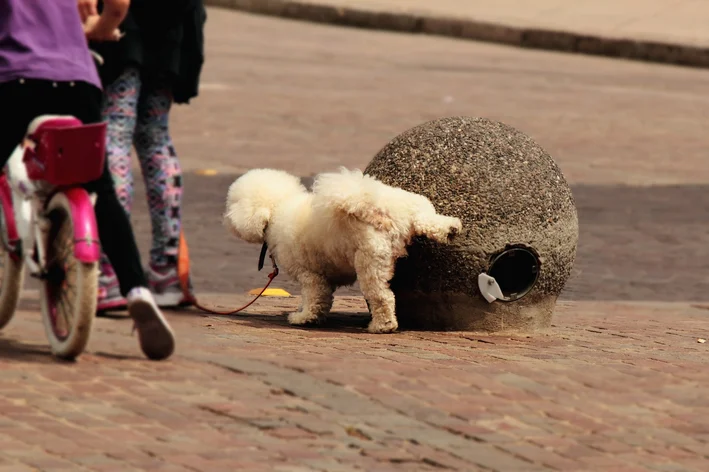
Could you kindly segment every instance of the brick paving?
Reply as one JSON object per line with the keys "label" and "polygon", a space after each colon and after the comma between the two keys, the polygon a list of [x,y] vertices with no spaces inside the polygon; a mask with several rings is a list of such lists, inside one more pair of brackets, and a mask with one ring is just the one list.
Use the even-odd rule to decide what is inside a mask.
{"label": "brick paving", "polygon": [[[283,313],[294,309],[299,299],[262,299],[240,317],[205,317],[192,310],[168,313],[178,336],[177,355],[162,364],[144,361],[125,315],[98,319],[87,353],[74,365],[51,360],[38,314],[36,292],[27,291],[15,320],[0,334],[0,472],[51,471],[405,471],[705,471],[709,453],[707,348],[709,336],[707,282],[709,209],[704,134],[706,77],[697,71],[526,51],[445,40],[329,28],[210,10],[204,93],[189,107],[178,107],[173,128],[187,174],[186,222],[195,264],[195,282],[205,303],[229,308],[245,302],[244,290],[260,285],[266,276],[254,269],[259,248],[232,241],[218,222],[227,185],[239,172],[257,165],[278,166],[305,176],[340,165],[361,166],[393,135],[426,119],[449,114],[476,114],[501,119],[530,133],[554,154],[571,181],[579,206],[582,234],[576,277],[559,306],[552,330],[532,335],[483,336],[473,333],[402,332],[389,336],[368,335],[365,305],[360,297],[342,296],[336,300],[336,315],[321,329],[300,329],[288,326]],[[139,192],[135,220],[143,249],[147,250],[148,219]],[[215,177],[196,176],[192,171],[213,166],[221,172]]]}
{"label": "brick paving", "polygon": [[[572,278],[563,295],[563,299],[574,300],[697,301],[709,302],[709,185],[631,187],[627,186],[601,186],[580,184],[572,186],[579,213],[581,232],[577,261]],[[220,218],[223,211],[223,200],[234,175],[229,174],[207,177],[190,174],[185,180],[188,193],[185,209],[185,224],[194,266],[194,283],[199,291],[230,293],[240,293],[264,285],[268,267],[261,272],[256,270],[260,246],[243,243],[230,236],[221,226]],[[133,218],[144,249],[149,246],[150,218],[144,210]],[[292,293],[299,293],[298,287],[284,273],[274,281],[274,286],[283,288]],[[358,288],[341,288],[337,294],[358,295]],[[137,201],[144,205],[142,191],[137,194]]]}
{"label": "brick paving", "polygon": [[[184,168],[190,172],[207,167],[220,171],[218,177],[186,176],[186,228],[197,267],[194,280],[200,290],[236,293],[262,285],[265,275],[256,271],[257,247],[234,241],[221,228],[220,217],[228,185],[239,173],[256,166],[277,167],[305,176],[344,165],[363,168],[382,146],[401,131],[425,121],[447,115],[479,115],[501,120],[529,133],[555,157],[573,187],[581,218],[579,261],[565,298],[603,300],[709,301],[709,186],[709,168],[706,164],[707,74],[695,70],[516,49],[437,38],[345,29],[240,14],[211,8],[207,33],[208,55],[201,96],[188,107],[176,107],[173,128]],[[150,223],[142,212],[134,220],[145,247]],[[276,282],[292,292],[297,288],[283,277]],[[142,193],[135,202],[144,210]],[[268,47],[263,46],[263,37],[271,38]]]}
{"label": "brick paving", "polygon": [[[707,346],[696,339],[708,336],[708,305],[588,302],[561,303],[552,330],[529,336],[483,336],[473,333],[402,332],[388,337],[366,334],[365,306],[359,297],[339,297],[335,316],[321,329],[294,329],[280,312],[295,309],[298,299],[264,299],[241,317],[206,317],[188,311],[169,315],[180,340],[176,356],[164,364],[142,361],[127,318],[99,319],[87,353],[73,366],[49,360],[33,294],[29,292],[18,315],[0,340],[0,470],[98,470],[215,471],[222,470],[325,471],[374,470],[617,471],[704,471],[709,457],[709,401],[703,388],[709,381]],[[208,303],[232,306],[244,301],[244,297],[207,296]]]}
{"label": "brick paving", "polygon": [[189,106],[176,106],[172,127],[183,165],[188,170],[210,167],[224,173],[238,174],[254,166],[275,166],[306,176],[342,165],[363,167],[394,136],[425,121],[445,116],[472,115],[499,120],[523,130],[544,146],[557,161],[572,184],[649,186],[709,183],[709,168],[706,164],[706,126],[709,97],[709,75],[705,71],[539,51],[532,51],[443,38],[356,30],[241,14],[227,10],[210,9],[207,32],[208,57],[204,72],[201,95]]}

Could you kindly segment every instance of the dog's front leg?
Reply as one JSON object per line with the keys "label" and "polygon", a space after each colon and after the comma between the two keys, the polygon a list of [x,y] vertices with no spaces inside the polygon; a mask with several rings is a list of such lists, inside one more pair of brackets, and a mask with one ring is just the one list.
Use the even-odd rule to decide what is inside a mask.
{"label": "dog's front leg", "polygon": [[372,257],[364,253],[359,253],[355,258],[357,277],[363,294],[369,306],[372,318],[367,330],[372,333],[388,333],[394,331],[399,327],[395,312],[395,297],[389,286],[389,281],[394,273],[394,258],[386,256]]}
{"label": "dog's front leg", "polygon": [[321,276],[314,274],[303,274],[298,277],[298,281],[301,285],[302,291],[302,301],[300,311],[291,313],[288,318],[289,323],[296,325],[312,324],[319,323],[325,320],[333,304],[333,299],[334,287],[330,284]]}

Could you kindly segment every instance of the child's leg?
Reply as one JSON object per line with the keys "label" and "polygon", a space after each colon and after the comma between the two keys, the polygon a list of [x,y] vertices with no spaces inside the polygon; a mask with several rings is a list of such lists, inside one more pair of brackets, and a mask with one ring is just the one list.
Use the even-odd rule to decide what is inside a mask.
{"label": "child's leg", "polygon": [[23,138],[32,119],[43,112],[38,111],[38,105],[30,101],[30,97],[45,98],[37,85],[16,81],[0,83],[0,102],[7,114],[7,118],[3,120],[2,132],[0,132],[0,168],[4,168],[13,151]]}
{"label": "child's leg", "polygon": [[[170,356],[174,349],[175,340],[169,325],[146,288],[147,281],[141,265],[140,256],[129,220],[116,195],[107,165],[100,178],[84,185],[86,190],[97,195],[95,211],[101,245],[112,260],[119,276],[122,292],[129,298],[129,312],[135,321],[144,354],[153,359],[163,359]],[[13,110],[12,118],[0,134],[0,155],[9,157],[11,151],[22,139],[31,120],[40,115],[47,114],[73,115],[86,124],[101,122],[101,90],[86,83],[54,82],[28,79],[0,85],[0,102],[9,110]],[[0,157],[0,163],[4,163],[5,158]]]}
{"label": "child's leg", "polygon": [[153,240],[150,255],[151,264],[157,266],[175,265],[177,260],[181,222],[182,172],[169,132],[168,124],[170,107],[172,103],[171,97],[168,91],[145,90],[141,96],[138,107],[138,118],[134,142],[144,177],[153,230]]}
{"label": "child's leg", "polygon": [[138,332],[141,349],[151,359],[163,359],[169,357],[174,350],[175,340],[168,323],[156,305],[156,302],[148,289],[139,254],[130,222],[126,213],[119,202],[114,190],[112,177],[106,164],[103,174],[98,180],[85,185],[86,190],[98,194],[95,210],[101,244],[110,259],[118,277],[122,294],[126,297],[129,314],[133,319]]}
{"label": "child's leg", "polygon": [[134,141],[145,182],[153,232],[153,238],[150,256],[151,276],[149,280],[159,303],[164,306],[179,304],[183,301],[176,272],[181,227],[182,172],[169,132],[169,113],[172,103],[171,94],[166,90],[143,90],[138,105],[138,119]]}
{"label": "child's leg", "polygon": [[[129,68],[112,83],[105,88],[102,107],[102,115],[107,124],[107,162],[115,185],[115,189],[119,202],[128,215],[132,205],[134,183],[131,167],[131,152],[133,137],[136,125],[137,106],[140,89],[140,75],[136,69]],[[125,301],[120,292],[117,279],[114,270],[105,254],[102,253],[100,266],[101,272],[98,297],[98,312],[125,306]]]}
{"label": "child's leg", "polygon": [[134,133],[136,129],[138,100],[141,86],[139,72],[133,68],[129,68],[111,84],[105,88],[102,113],[103,119],[107,121],[107,156],[117,195],[121,204],[127,213],[131,212],[134,182],[131,170],[131,150],[133,142]]}
{"label": "child's leg", "polygon": [[[168,323],[156,305],[152,296],[148,290],[133,232],[128,216],[117,198],[112,177],[106,163],[102,176],[97,180],[84,185],[87,191],[96,193],[97,197],[95,211],[101,244],[117,273],[122,293],[128,299],[128,309],[137,329],[142,350],[150,359],[163,359],[170,356],[174,350],[175,340]],[[87,124],[101,121],[101,91],[86,84],[76,84],[62,94],[63,113],[73,114]]]}

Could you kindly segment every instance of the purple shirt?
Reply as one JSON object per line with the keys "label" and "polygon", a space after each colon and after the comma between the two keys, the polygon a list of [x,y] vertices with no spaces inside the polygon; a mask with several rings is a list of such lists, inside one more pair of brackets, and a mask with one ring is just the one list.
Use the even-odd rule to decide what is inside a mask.
{"label": "purple shirt", "polygon": [[16,80],[21,78],[57,81],[84,81],[101,88],[100,80],[83,31],[76,0],[0,0],[0,83]]}

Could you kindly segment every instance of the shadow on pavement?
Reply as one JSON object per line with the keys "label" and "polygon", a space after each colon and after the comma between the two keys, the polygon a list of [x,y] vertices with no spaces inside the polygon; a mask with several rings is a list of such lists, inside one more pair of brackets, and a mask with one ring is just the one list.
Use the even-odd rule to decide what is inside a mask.
{"label": "shadow on pavement", "polygon": [[[574,300],[709,301],[709,186],[670,186],[636,187],[579,185],[572,187],[579,211],[581,234],[575,272],[562,298]],[[247,290],[263,287],[267,280],[267,268],[258,273],[257,264],[260,247],[237,241],[224,230],[221,220],[227,188],[236,179],[234,175],[202,176],[189,174],[185,176],[185,230],[189,241],[194,285],[200,291],[241,294]],[[142,250],[146,256],[149,248],[150,227],[143,188],[137,188],[133,220]],[[274,282],[273,286],[283,288],[294,294],[299,292],[297,286],[283,273]],[[358,289],[339,289],[338,294],[359,295]]]}
{"label": "shadow on pavement", "polygon": [[41,364],[48,364],[59,363],[70,364],[73,362],[61,360],[52,356],[49,345],[29,344],[10,339],[0,337],[0,358],[7,361],[29,362],[33,362]]}
{"label": "shadow on pavement", "polygon": [[136,360],[141,361],[145,359],[144,357],[137,355],[130,355],[113,353],[109,352],[100,351],[96,351],[91,353],[93,355],[107,359],[112,360]]}
{"label": "shadow on pavement", "polygon": [[290,330],[300,330],[306,332],[326,333],[326,332],[343,334],[344,333],[366,333],[366,329],[371,319],[368,313],[349,314],[341,314],[333,311],[324,323],[316,325],[298,326],[289,324],[285,315],[278,316],[257,314],[249,315],[245,312],[244,316],[233,317],[233,319],[238,319],[243,323],[251,327],[272,329],[279,327],[286,328]]}

